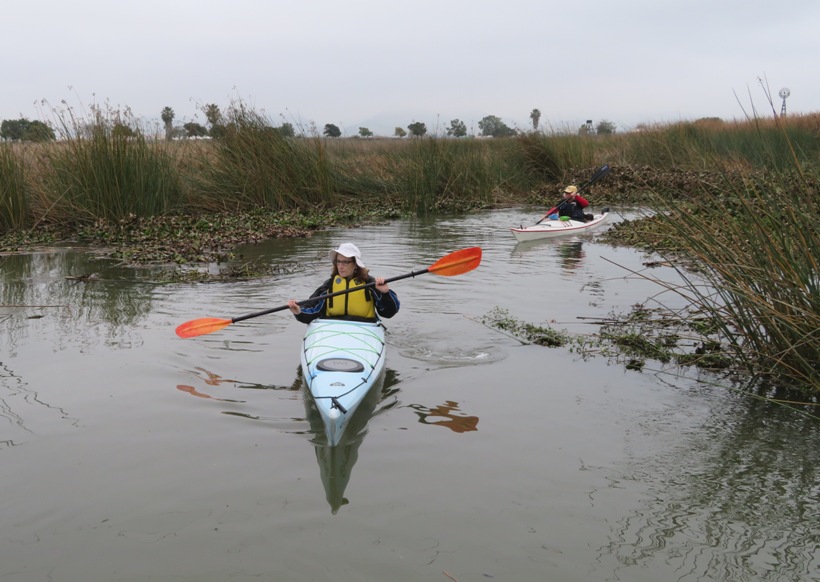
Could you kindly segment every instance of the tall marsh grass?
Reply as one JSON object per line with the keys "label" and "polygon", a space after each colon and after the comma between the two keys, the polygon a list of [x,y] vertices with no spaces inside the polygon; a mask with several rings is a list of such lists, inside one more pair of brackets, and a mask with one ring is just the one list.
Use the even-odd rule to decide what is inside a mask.
{"label": "tall marsh grass", "polygon": [[[75,116],[72,110],[55,112],[61,140],[41,145],[36,158],[20,166],[4,150],[4,186],[16,192],[14,200],[4,191],[4,228],[17,228],[19,224],[48,222],[73,224],[100,218],[117,219],[132,215],[150,216],[171,212],[228,212],[261,208],[273,210],[328,209],[360,199],[364,202],[389,202],[391,207],[414,213],[457,212],[499,203],[542,203],[544,188],[567,182],[581,171],[607,163],[638,168],[643,175],[670,169],[713,172],[715,168],[744,173],[788,172],[789,165],[815,173],[820,159],[820,115],[726,123],[715,119],[646,127],[634,132],[602,136],[567,133],[525,133],[509,138],[334,139],[321,137],[315,132],[289,137],[275,128],[267,117],[240,101],[229,106],[218,139],[168,141],[143,127],[126,112],[92,108],[89,116]],[[616,193],[626,198],[636,185],[624,184]],[[679,189],[687,187],[675,181],[667,186]]]}
{"label": "tall marsh grass", "polygon": [[27,226],[29,206],[29,195],[25,178],[25,170],[22,156],[18,156],[13,148],[12,144],[0,144],[0,232],[22,229]]}
{"label": "tall marsh grass", "polygon": [[197,204],[212,210],[234,210],[260,208],[275,210],[312,207],[325,208],[333,203],[337,190],[338,174],[322,139],[317,137],[296,139],[283,136],[266,117],[241,103],[235,104],[230,110],[224,133],[219,139],[212,140],[212,161],[198,178]]}
{"label": "tall marsh grass", "polygon": [[611,159],[617,163],[662,168],[683,168],[695,170],[713,170],[716,165],[723,168],[738,167],[751,170],[763,168],[780,172],[793,171],[796,158],[799,164],[816,164],[820,157],[820,115],[807,115],[783,119],[779,118],[766,119],[756,118],[745,121],[724,122],[716,118],[644,127],[639,131],[607,138],[613,148]]}
{"label": "tall marsh grass", "polygon": [[600,158],[601,142],[595,139],[584,136],[561,134],[545,134],[531,133],[521,135],[517,140],[524,168],[528,174],[538,178],[543,181],[550,181],[554,182],[563,180],[568,170],[576,168],[587,168],[603,162]]}
{"label": "tall marsh grass", "polygon": [[488,204],[492,199],[492,191],[496,184],[491,173],[487,149],[482,143],[475,141],[458,141],[432,138],[414,141],[398,155],[391,158],[395,190],[407,210],[420,214],[426,214],[444,210],[465,209],[471,205]]}
{"label": "tall marsh grass", "polygon": [[141,217],[160,215],[177,206],[182,199],[183,191],[174,152],[158,139],[147,137],[142,131],[123,125],[120,119],[112,119],[96,109],[90,121],[74,118],[70,113],[61,118],[63,139],[43,150],[42,172],[37,177],[40,188],[52,203],[49,208],[53,219],[64,222],[85,222],[99,218],[118,220],[133,215]]}
{"label": "tall marsh grass", "polygon": [[655,204],[669,207],[668,212],[659,215],[665,229],[675,239],[676,247],[696,265],[696,274],[679,268],[687,283],[677,291],[684,295],[701,311],[719,325],[736,361],[743,363],[749,372],[777,380],[784,384],[813,392],[820,392],[820,231],[817,220],[820,215],[820,200],[814,187],[806,180],[794,180],[794,173],[782,173],[779,188],[770,179],[763,181],[750,178],[741,184],[726,180],[726,195],[721,199],[705,198],[697,205],[669,204],[669,200],[654,200]]}

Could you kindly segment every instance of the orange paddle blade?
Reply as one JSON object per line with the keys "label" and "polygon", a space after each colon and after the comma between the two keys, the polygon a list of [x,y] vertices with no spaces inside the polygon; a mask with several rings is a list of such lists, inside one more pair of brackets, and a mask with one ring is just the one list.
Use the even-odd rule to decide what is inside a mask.
{"label": "orange paddle blade", "polygon": [[428,272],[443,276],[453,276],[462,274],[470,271],[479,266],[482,255],[482,251],[480,247],[470,247],[453,252],[439,260],[427,269]]}
{"label": "orange paddle blade", "polygon": [[189,338],[207,334],[220,330],[234,322],[230,319],[210,318],[200,318],[183,323],[176,328],[176,334],[182,338]]}

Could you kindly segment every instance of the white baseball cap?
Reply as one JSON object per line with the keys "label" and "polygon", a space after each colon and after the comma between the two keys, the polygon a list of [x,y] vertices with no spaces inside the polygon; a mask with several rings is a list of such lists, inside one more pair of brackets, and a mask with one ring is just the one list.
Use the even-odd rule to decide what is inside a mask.
{"label": "white baseball cap", "polygon": [[361,268],[366,268],[361,258],[361,253],[357,246],[351,243],[343,243],[336,249],[330,251],[328,255],[332,262],[336,259],[337,255],[341,255],[347,258],[354,258],[357,265]]}

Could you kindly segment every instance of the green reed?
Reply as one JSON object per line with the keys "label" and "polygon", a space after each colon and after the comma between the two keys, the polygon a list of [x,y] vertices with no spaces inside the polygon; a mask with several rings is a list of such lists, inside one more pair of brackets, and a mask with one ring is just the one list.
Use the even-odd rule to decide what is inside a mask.
{"label": "green reed", "polygon": [[785,384],[815,392],[820,391],[820,233],[816,220],[820,210],[820,202],[810,181],[794,173],[777,173],[774,179],[748,179],[738,183],[726,177],[724,195],[718,198],[705,196],[696,205],[670,204],[668,200],[653,200],[654,204],[667,206],[669,211],[658,216],[678,251],[694,262],[695,272],[678,269],[687,283],[678,292],[684,295],[709,318],[719,323],[723,337],[737,361],[742,362],[750,372],[777,379]]}
{"label": "green reed", "polygon": [[117,220],[133,215],[143,217],[162,214],[178,206],[182,200],[183,190],[173,151],[160,140],[146,137],[141,130],[122,131],[122,123],[114,121],[98,110],[94,110],[91,120],[74,118],[70,113],[62,118],[63,140],[45,148],[41,186],[46,192],[46,197],[52,201],[51,219],[69,222],[81,222],[101,218]]}
{"label": "green reed", "polygon": [[[385,140],[328,140],[328,153],[336,162],[335,169],[340,174],[336,184],[341,194],[368,197],[389,198],[406,211],[421,214],[436,212],[455,212],[484,207],[500,201],[514,201],[516,195],[540,189],[545,180],[554,180],[556,176],[565,177],[572,169],[568,164],[571,159],[588,160],[590,150],[579,137],[559,141],[556,147],[544,136],[523,135],[515,138],[490,139],[425,137],[421,139]],[[573,157],[566,152],[578,150],[579,144],[585,155]],[[557,151],[559,161],[553,163],[549,158]]]}
{"label": "green reed", "polygon": [[393,188],[403,203],[406,210],[420,214],[426,214],[438,211],[451,211],[462,210],[491,202],[493,188],[498,185],[498,178],[493,176],[492,165],[486,145],[476,140],[460,140],[440,138],[414,139],[390,159],[391,173],[394,178]]}
{"label": "green reed", "polygon": [[550,134],[529,133],[519,136],[516,140],[526,173],[543,181],[562,181],[572,169],[590,167],[601,161],[598,153],[604,149],[602,141],[590,136],[572,135],[556,133]]}
{"label": "green reed", "polygon": [[581,138],[551,140],[543,136],[524,135],[512,138],[475,139],[429,138],[409,140],[385,153],[387,170],[385,180],[388,190],[401,200],[405,209],[417,213],[464,211],[488,206],[500,201],[513,201],[523,193],[528,195],[538,190],[547,182],[566,178],[572,169],[568,164],[571,159],[587,162],[592,158],[592,147],[586,149]]}
{"label": "green reed", "polygon": [[251,209],[260,207],[275,210],[329,206],[334,200],[338,175],[323,140],[318,137],[291,138],[284,135],[263,115],[239,102],[230,108],[223,135],[212,141],[212,163],[204,168],[198,180],[198,203],[210,209],[221,210]]}
{"label": "green reed", "polygon": [[29,196],[25,176],[26,172],[22,158],[17,156],[11,144],[0,144],[0,231],[11,231],[26,227],[29,216]]}
{"label": "green reed", "polygon": [[[510,138],[332,139],[318,136],[315,129],[292,138],[282,133],[263,115],[241,102],[229,106],[218,139],[169,141],[153,139],[125,112],[91,108],[89,119],[75,118],[71,111],[58,114],[63,140],[43,145],[35,162],[26,164],[28,214],[35,223],[43,218],[70,223],[102,217],[147,216],[182,209],[193,213],[264,208],[278,211],[309,208],[328,210],[347,202],[390,203],[391,207],[419,213],[463,211],[495,204],[542,202],[543,190],[568,181],[579,171],[607,164],[635,167],[649,179],[668,170],[715,173],[715,168],[748,175],[796,167],[809,170],[820,157],[820,115],[733,122],[712,119],[644,127],[639,131],[609,135],[579,135],[573,132],[526,133]],[[602,188],[627,199],[635,184],[617,184],[614,172]],[[664,189],[685,188],[672,175]]]}
{"label": "green reed", "polygon": [[614,137],[611,142],[615,147],[613,158],[618,162],[628,165],[658,168],[682,168],[696,170],[713,170],[716,164],[724,168],[739,166],[748,170],[760,168],[781,171],[789,171],[794,168],[796,159],[800,165],[815,163],[820,155],[820,142],[817,137],[820,126],[820,116],[809,115],[791,118],[753,119],[742,121],[725,122],[718,119],[710,119],[642,127],[640,131],[636,131]]}
{"label": "green reed", "polygon": [[736,125],[730,130],[715,133],[712,142],[719,157],[730,159],[741,159],[754,168],[763,167],[780,172],[790,172],[796,169],[795,165],[804,167],[817,164],[820,154],[820,141],[818,137],[819,127],[800,123],[800,119],[754,120],[750,123]]}

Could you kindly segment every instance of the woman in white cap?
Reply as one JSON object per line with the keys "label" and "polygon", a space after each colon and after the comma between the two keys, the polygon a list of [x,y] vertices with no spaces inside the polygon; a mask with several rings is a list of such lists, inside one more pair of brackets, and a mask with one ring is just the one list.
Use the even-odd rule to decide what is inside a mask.
{"label": "woman in white cap", "polygon": [[320,317],[331,318],[340,318],[363,321],[375,321],[379,318],[390,318],[398,312],[400,305],[397,295],[390,289],[384,278],[375,278],[370,275],[362,260],[360,251],[353,243],[345,243],[328,253],[332,264],[331,276],[312,294],[311,298],[359,287],[358,290],[306,303],[302,306],[295,300],[288,301],[288,307],[298,320],[307,324]]}

